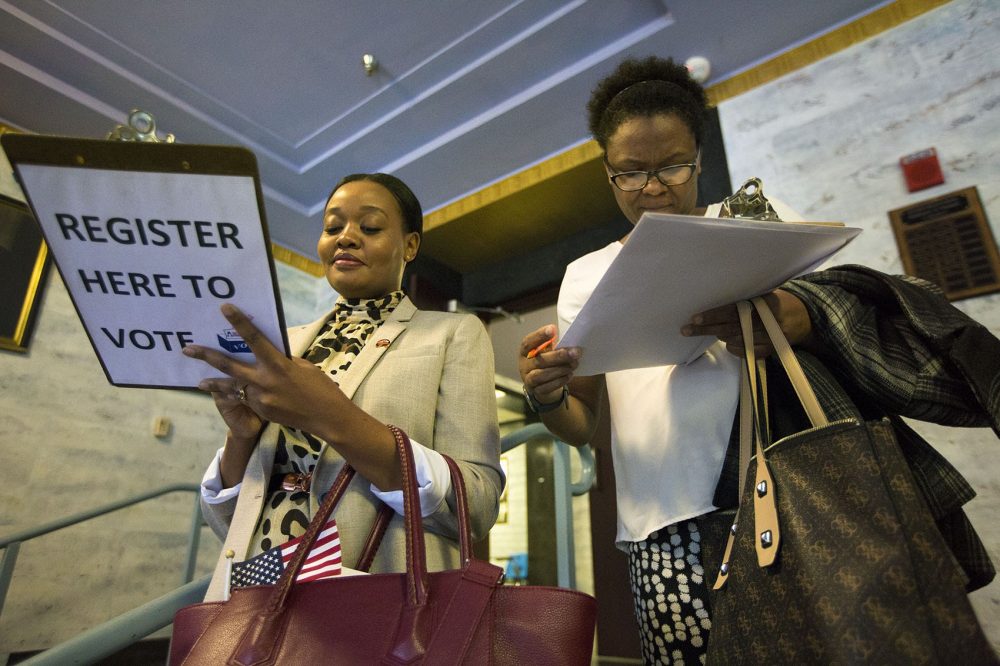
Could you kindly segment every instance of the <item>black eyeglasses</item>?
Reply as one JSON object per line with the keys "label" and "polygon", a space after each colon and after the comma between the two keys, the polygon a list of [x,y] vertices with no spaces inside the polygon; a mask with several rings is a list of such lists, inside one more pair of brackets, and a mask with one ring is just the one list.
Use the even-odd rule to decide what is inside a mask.
{"label": "black eyeglasses", "polygon": [[[700,160],[700,149],[694,162],[665,166],[651,171],[628,171],[608,175],[611,181],[618,189],[627,192],[638,191],[644,189],[648,183],[651,176],[655,176],[661,184],[668,187],[681,185],[687,183],[695,172]],[[613,169],[605,157],[605,163],[609,170]]]}

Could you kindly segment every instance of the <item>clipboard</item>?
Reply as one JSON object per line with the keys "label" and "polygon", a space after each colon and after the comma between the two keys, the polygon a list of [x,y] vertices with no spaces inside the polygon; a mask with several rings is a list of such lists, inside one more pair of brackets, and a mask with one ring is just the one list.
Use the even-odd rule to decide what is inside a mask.
{"label": "clipboard", "polygon": [[102,140],[26,134],[4,134],[0,140],[109,383],[121,387],[194,389],[202,378],[219,375],[216,369],[181,354],[181,347],[193,343],[215,348],[242,361],[253,361],[252,352],[219,312],[221,303],[232,303],[244,311],[271,342],[288,356],[289,348],[268,231],[256,158],[252,152],[241,147]]}
{"label": "clipboard", "polygon": [[858,236],[862,229],[837,223],[781,222],[733,218],[711,218],[647,212],[639,219],[628,240],[603,274],[593,277],[593,289],[568,328],[562,332],[558,347],[580,347],[585,351],[574,374],[584,376],[651,366],[685,364],[699,358],[715,337],[683,337],[679,331],[695,313],[767,293],[793,277],[812,271]]}

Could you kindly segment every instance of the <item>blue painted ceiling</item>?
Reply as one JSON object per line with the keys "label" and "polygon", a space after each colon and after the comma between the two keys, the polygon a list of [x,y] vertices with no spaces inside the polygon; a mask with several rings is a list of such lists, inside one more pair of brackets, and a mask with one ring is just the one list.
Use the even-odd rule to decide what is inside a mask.
{"label": "blue painted ceiling", "polygon": [[[321,209],[332,182],[348,172],[391,171],[410,183],[429,212],[588,139],[583,110],[590,88],[624,56],[662,55],[681,61],[699,54],[712,61],[711,85],[887,3],[868,0],[828,0],[824,2],[748,0],[297,0],[0,0],[0,122],[34,132],[102,138],[136,106],[153,113],[161,130],[175,134],[178,142],[241,145],[253,150],[259,162],[272,241],[313,259]],[[363,53],[374,54],[379,69],[369,77],[361,66]]]}

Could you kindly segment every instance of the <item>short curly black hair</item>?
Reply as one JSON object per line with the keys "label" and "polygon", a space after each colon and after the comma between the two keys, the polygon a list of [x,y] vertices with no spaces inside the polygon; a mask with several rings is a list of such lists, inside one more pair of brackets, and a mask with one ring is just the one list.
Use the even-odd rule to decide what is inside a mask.
{"label": "short curly black hair", "polygon": [[606,150],[608,140],[623,122],[637,116],[651,116],[663,113],[674,113],[688,126],[695,138],[697,145],[701,145],[708,105],[705,90],[691,78],[687,69],[671,59],[650,56],[643,59],[629,58],[622,61],[612,73],[598,83],[592,91],[587,105],[589,130],[602,149]]}

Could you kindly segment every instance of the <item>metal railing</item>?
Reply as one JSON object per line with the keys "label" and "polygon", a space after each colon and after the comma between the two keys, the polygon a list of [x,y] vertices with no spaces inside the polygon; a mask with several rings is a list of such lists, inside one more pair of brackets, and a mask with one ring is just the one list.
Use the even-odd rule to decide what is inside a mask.
{"label": "metal railing", "polygon": [[186,584],[156,599],[101,624],[20,663],[25,666],[63,666],[73,664],[92,664],[124,649],[156,631],[171,624],[175,613],[185,606],[201,602],[205,595],[211,578],[210,574]]}
{"label": "metal railing", "polygon": [[187,556],[180,588],[141,607],[120,616],[23,662],[25,664],[88,664],[115,653],[149,634],[170,624],[175,610],[203,598],[210,576],[191,583],[195,570],[202,523],[200,501],[200,485],[188,483],[169,485],[8,535],[0,538],[0,547],[4,552],[0,565],[0,614],[3,609],[21,544],[64,528],[174,492],[194,492],[195,500],[190,525]]}
{"label": "metal railing", "polygon": [[[501,438],[501,452],[505,453],[533,439],[545,439],[554,441],[553,456],[553,484],[555,495],[554,516],[556,535],[557,584],[564,587],[576,588],[575,563],[575,546],[573,522],[572,497],[587,494],[593,485],[595,477],[595,465],[593,451],[590,446],[573,447],[555,437],[542,423],[536,423],[524,427]],[[577,481],[571,481],[571,450],[576,450],[580,458],[581,474]]]}

